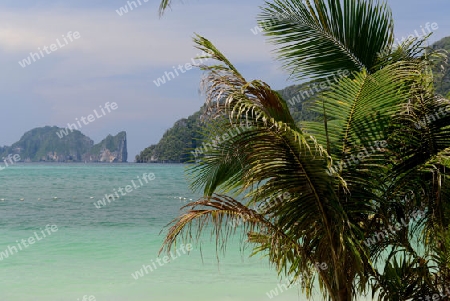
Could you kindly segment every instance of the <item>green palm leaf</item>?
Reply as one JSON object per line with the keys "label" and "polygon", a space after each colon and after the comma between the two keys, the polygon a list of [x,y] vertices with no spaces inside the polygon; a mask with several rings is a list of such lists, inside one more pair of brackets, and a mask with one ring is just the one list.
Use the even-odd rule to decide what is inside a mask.
{"label": "green palm leaf", "polygon": [[172,2],[172,0],[161,0],[161,2],[159,8],[159,15],[162,16],[167,8],[169,8]]}
{"label": "green palm leaf", "polygon": [[[204,198],[190,204],[188,212],[173,221],[164,245],[167,250],[179,239],[197,237],[206,229],[211,229],[218,246],[224,247],[229,236],[237,230],[232,221],[241,220],[249,242],[254,244],[254,254],[266,254],[280,274],[293,275],[295,279],[306,275],[303,288],[309,295],[315,272],[326,299],[348,301],[367,290],[369,285],[385,299],[402,300],[407,297],[418,297],[423,292],[431,292],[430,286],[448,278],[448,239],[432,234],[447,233],[450,220],[450,178],[447,174],[450,162],[450,115],[421,123],[427,116],[450,105],[448,101],[434,96],[429,66],[431,59],[429,53],[423,50],[421,41],[408,41],[393,50],[393,25],[391,12],[386,5],[374,0],[276,0],[265,5],[259,19],[271,41],[277,45],[279,57],[294,77],[320,81],[343,70],[353,71],[350,77],[342,79],[319,97],[315,109],[323,118],[323,122],[302,123],[301,127],[294,122],[285,100],[267,84],[258,80],[248,81],[210,41],[200,36],[195,36],[196,47],[219,64],[200,67],[207,73],[201,85],[206,95],[206,114],[212,124],[209,148],[199,162],[190,169],[192,188],[203,191]],[[363,240],[402,218],[411,223],[410,215],[419,208],[427,213],[418,221],[371,247],[363,245]],[[330,269],[316,273],[313,268],[316,262],[326,262]],[[388,253],[384,273],[379,273],[376,264]],[[444,266],[437,272],[428,264],[434,261]],[[419,191],[410,199],[403,198],[408,191]],[[424,247],[421,254],[415,251],[415,244]],[[161,8],[166,8],[170,1],[163,0]],[[345,162],[330,170],[333,164]],[[229,135],[239,128],[239,134]],[[382,145],[374,143],[386,140]]]}
{"label": "green palm leaf", "polygon": [[[352,280],[358,276],[364,284],[366,266],[358,259],[365,254],[358,244],[361,236],[359,223],[361,219],[349,220],[348,213],[368,211],[367,206],[360,202],[369,197],[368,193],[350,199],[343,203],[339,200],[334,188],[336,183],[344,184],[326,173],[328,155],[314,137],[301,131],[297,126],[290,115],[285,101],[265,83],[258,81],[247,82],[231,63],[206,39],[197,36],[196,41],[201,49],[221,62],[221,65],[206,66],[202,68],[208,71],[204,86],[207,95],[207,104],[212,117],[227,118],[216,131],[219,136],[236,127],[243,122],[248,122],[251,126],[238,135],[230,137],[208,151],[198,164],[191,169],[193,188],[202,188],[206,199],[212,198],[214,192],[231,192],[243,199],[242,203],[249,206],[254,205],[261,208],[261,215],[282,235],[276,242],[268,238],[273,237],[273,233],[248,231],[250,240],[258,245],[255,251],[268,251],[270,260],[279,270],[298,277],[317,262],[326,262],[330,269],[321,273],[320,281],[327,289],[324,294],[336,295],[340,291],[354,294]],[[192,219],[183,218],[182,222],[178,223],[174,233],[180,232],[189,225]],[[279,195],[288,193],[288,197],[281,202],[274,201]],[[299,245],[295,252],[291,251],[294,245]],[[175,242],[169,238],[168,244]]]}
{"label": "green palm leaf", "polygon": [[318,78],[330,76],[340,70],[359,71],[363,69],[372,70],[376,64],[379,52],[391,45],[393,41],[393,26],[392,13],[385,3],[380,5],[378,1],[332,0],[316,0],[312,1],[288,0],[275,0],[274,3],[267,3],[259,17],[260,24],[264,27],[266,35],[270,37],[270,41],[279,46],[278,51],[279,58],[284,62],[284,67],[291,72],[294,78]]}
{"label": "green palm leaf", "polygon": [[391,119],[399,110],[401,105],[409,99],[410,93],[407,83],[417,77],[418,65],[401,62],[384,68],[372,74],[368,73],[364,70],[355,74],[353,79],[349,78],[343,78],[328,91],[323,94],[322,100],[316,104],[316,112],[322,111],[327,117],[326,127],[321,122],[303,122],[303,128],[317,138],[319,143],[330,145],[330,154],[336,164],[333,173],[341,174],[346,170],[353,170],[356,165],[361,169],[374,168],[377,160],[384,164],[384,156],[379,156],[385,152],[386,145],[380,147],[382,140],[387,140],[390,131],[389,127]]}

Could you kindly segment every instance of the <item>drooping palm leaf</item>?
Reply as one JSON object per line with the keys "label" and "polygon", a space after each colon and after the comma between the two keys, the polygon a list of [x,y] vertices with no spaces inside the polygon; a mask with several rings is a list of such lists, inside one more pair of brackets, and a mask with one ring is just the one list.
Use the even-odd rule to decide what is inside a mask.
{"label": "drooping palm leaf", "polygon": [[[242,76],[208,40],[197,37],[196,41],[203,51],[220,61],[223,65],[203,66],[208,71],[206,84],[207,104],[217,117],[227,115],[230,123],[223,123],[223,129],[216,131],[219,136],[243,122],[249,122],[251,126],[238,135],[226,139],[210,150],[192,170],[194,187],[203,188],[206,200],[216,191],[234,191],[242,196],[246,205],[264,205],[261,214],[277,229],[284,235],[285,239],[278,246],[271,240],[263,239],[268,233],[251,234],[251,240],[259,245],[256,250],[267,250],[271,261],[280,270],[297,277],[317,262],[327,262],[329,270],[322,272],[319,281],[328,289],[323,293],[331,297],[340,294],[357,294],[351,280],[357,277],[364,279],[365,266],[359,258],[364,255],[359,245],[360,234],[352,233],[360,231],[358,224],[348,219],[347,212],[367,211],[364,207],[350,201],[342,204],[335,193],[334,186],[337,180],[326,173],[328,158],[323,148],[312,136],[304,134],[297,127],[287,109],[286,102],[267,85],[259,81],[246,82]],[[292,243],[301,245],[302,254],[298,255],[292,254]],[[287,192],[290,196],[281,202],[271,201],[277,196]],[[175,228],[180,232],[189,222],[182,223]]]}
{"label": "drooping palm leaf", "polygon": [[[200,234],[209,223],[220,246],[235,229],[231,221],[238,216],[245,224],[248,240],[255,245],[254,253],[265,252],[280,273],[299,277],[304,274],[311,276],[314,263],[326,261],[330,269],[318,273],[325,299],[349,301],[367,288],[369,276],[378,282],[372,287],[399,298],[399,291],[409,296],[416,286],[425,292],[430,286],[434,271],[427,270],[413,248],[410,237],[422,231],[424,240],[438,248],[445,240],[431,237],[433,229],[447,228],[449,219],[448,198],[450,194],[449,176],[448,121],[446,117],[426,125],[416,138],[412,125],[441,104],[426,101],[432,98],[432,79],[424,66],[430,61],[428,55],[420,56],[421,41],[392,50],[393,30],[391,11],[378,1],[346,0],[275,0],[274,4],[268,3],[259,18],[266,32],[279,47],[279,55],[295,78],[322,79],[341,70],[353,71],[350,78],[344,79],[323,96],[319,111],[325,118],[322,124],[302,124],[308,131],[303,131],[295,124],[284,100],[266,84],[260,81],[247,81],[211,42],[199,36],[195,39],[197,46],[221,64],[201,67],[207,72],[203,85],[206,96],[209,117],[221,121],[211,138],[222,137],[191,170],[193,187],[204,191],[204,199],[191,204],[191,210],[174,221],[164,245],[168,248],[184,235]],[[427,210],[422,220],[370,248],[363,245],[364,235],[371,235],[410,213],[424,202]],[[337,162],[358,156],[364,148],[379,140],[387,140],[388,145],[346,165],[330,176],[327,172],[331,159]],[[408,256],[403,259],[393,256],[385,273],[378,273],[371,261],[381,258],[390,247],[395,252],[405,250]],[[404,200],[400,197],[407,191],[415,189],[423,191],[410,200]],[[236,135],[226,136],[244,122],[251,125]],[[425,263],[434,254],[432,248],[426,248]],[[286,192],[288,196],[279,201],[273,201]],[[214,193],[231,193],[233,197],[218,195]],[[307,281],[304,286],[308,290],[313,283]],[[439,255],[439,261],[445,262],[445,255]],[[171,2],[163,0],[163,8]],[[191,228],[197,220],[199,227]],[[398,114],[406,109],[409,114]],[[259,208],[256,212],[250,206]]]}
{"label": "drooping palm leaf", "polygon": [[286,271],[286,274],[294,274],[292,282],[301,280],[305,291],[310,293],[312,284],[311,281],[313,272],[312,265],[307,263],[312,261],[311,255],[304,250],[299,244],[283,232],[283,230],[274,225],[259,212],[246,206],[233,198],[221,195],[214,195],[188,204],[183,208],[190,207],[188,211],[173,221],[167,235],[163,247],[159,250],[170,252],[172,246],[179,240],[191,241],[194,237],[198,242],[203,231],[210,229],[216,240],[216,248],[224,250],[228,239],[231,235],[236,233],[238,229],[248,234],[249,242],[262,246],[254,251],[268,253],[271,262],[275,264],[279,270],[285,269],[287,265],[286,259],[291,262],[295,261],[303,267],[301,277],[295,273],[298,271]]}
{"label": "drooping palm leaf", "polygon": [[161,0],[161,2],[159,8],[159,15],[162,16],[167,8],[169,8],[172,2],[172,0]]}

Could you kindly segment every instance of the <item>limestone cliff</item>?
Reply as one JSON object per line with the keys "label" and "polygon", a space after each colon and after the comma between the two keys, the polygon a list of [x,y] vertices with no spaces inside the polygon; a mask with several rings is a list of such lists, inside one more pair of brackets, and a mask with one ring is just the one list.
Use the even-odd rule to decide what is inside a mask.
{"label": "limestone cliff", "polygon": [[54,127],[46,126],[47,127],[36,128],[29,131],[24,134],[19,141],[10,146],[0,147],[0,154],[3,158],[9,154],[20,154],[21,161],[28,162],[123,162],[127,162],[127,147],[126,132],[121,132],[115,136],[109,135],[99,143],[94,145],[94,141],[77,130],[70,130],[53,126]]}
{"label": "limestone cliff", "polygon": [[127,162],[127,147],[126,132],[122,131],[115,136],[108,135],[106,138],[99,143],[93,146],[90,150],[85,156],[85,161],[96,162],[107,162],[111,163],[116,162]]}

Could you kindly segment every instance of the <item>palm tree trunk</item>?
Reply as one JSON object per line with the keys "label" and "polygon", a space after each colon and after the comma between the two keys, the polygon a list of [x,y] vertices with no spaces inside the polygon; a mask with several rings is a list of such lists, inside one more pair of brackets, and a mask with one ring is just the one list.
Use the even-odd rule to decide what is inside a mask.
{"label": "palm tree trunk", "polygon": [[348,291],[346,283],[343,283],[341,284],[343,288],[339,291],[338,300],[341,301],[352,301],[352,299],[351,292]]}

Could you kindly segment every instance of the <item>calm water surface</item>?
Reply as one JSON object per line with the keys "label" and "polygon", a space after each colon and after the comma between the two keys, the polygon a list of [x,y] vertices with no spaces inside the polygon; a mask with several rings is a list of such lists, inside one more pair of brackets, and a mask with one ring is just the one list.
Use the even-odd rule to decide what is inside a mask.
{"label": "calm water surface", "polygon": [[[0,251],[3,255],[0,265],[0,301],[50,301],[83,300],[83,296],[94,296],[97,301],[185,300],[234,301],[272,300],[265,294],[279,285],[275,270],[268,265],[267,260],[258,257],[248,258],[249,252],[239,252],[239,237],[235,237],[218,264],[214,243],[205,238],[200,245],[193,240],[193,251],[186,255],[179,249],[179,256],[166,263],[156,265],[157,269],[149,270],[137,279],[131,275],[147,266],[156,263],[165,232],[160,233],[168,223],[180,213],[180,208],[185,202],[200,197],[189,190],[182,165],[136,164],[24,164],[12,166],[0,171]],[[297,288],[291,288],[272,299],[280,301],[305,300],[298,293]],[[98,209],[94,204],[105,198],[105,194],[114,194],[120,187],[125,194]],[[155,179],[146,183],[142,180],[143,174],[154,173]],[[46,225],[56,225],[57,231],[46,230]],[[23,238],[27,247],[22,243]]]}

